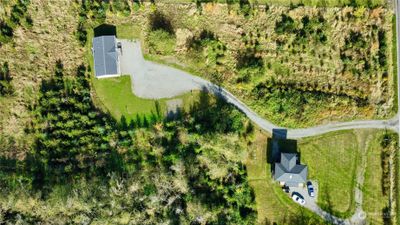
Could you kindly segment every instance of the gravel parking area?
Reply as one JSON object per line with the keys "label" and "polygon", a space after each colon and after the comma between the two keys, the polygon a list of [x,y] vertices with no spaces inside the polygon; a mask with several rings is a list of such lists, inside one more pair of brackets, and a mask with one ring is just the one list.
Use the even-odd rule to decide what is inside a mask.
{"label": "gravel parking area", "polygon": [[122,43],[122,51],[120,63],[122,74],[127,74],[131,75],[134,94],[139,97],[151,99],[171,98],[172,97],[183,94],[192,90],[199,90],[206,86],[211,84],[211,83],[200,78],[189,74],[183,71],[171,67],[158,64],[150,61],[146,61],[143,57],[139,41],[118,40]]}
{"label": "gravel parking area", "polygon": [[351,224],[349,220],[348,219],[344,219],[338,218],[321,209],[316,203],[318,195],[319,187],[318,189],[318,184],[316,181],[312,181],[314,188],[315,193],[315,197],[310,197],[308,193],[307,187],[291,187],[290,190],[290,198],[293,192],[295,192],[300,194],[304,199],[306,203],[305,203],[304,207],[307,208],[317,214],[323,218],[327,221],[329,221],[334,224],[341,225],[349,225]]}

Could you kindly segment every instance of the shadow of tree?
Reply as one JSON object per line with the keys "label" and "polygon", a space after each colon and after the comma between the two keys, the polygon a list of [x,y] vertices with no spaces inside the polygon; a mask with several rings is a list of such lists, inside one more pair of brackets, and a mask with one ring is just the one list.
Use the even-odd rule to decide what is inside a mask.
{"label": "shadow of tree", "polygon": [[155,10],[149,17],[150,28],[152,31],[161,30],[162,30],[169,33],[170,34],[174,34],[174,30],[171,22],[169,18],[160,11],[159,10]]}
{"label": "shadow of tree", "polygon": [[387,206],[382,209],[382,216],[383,224],[386,225],[392,225],[392,217],[391,213],[390,208],[391,207]]}

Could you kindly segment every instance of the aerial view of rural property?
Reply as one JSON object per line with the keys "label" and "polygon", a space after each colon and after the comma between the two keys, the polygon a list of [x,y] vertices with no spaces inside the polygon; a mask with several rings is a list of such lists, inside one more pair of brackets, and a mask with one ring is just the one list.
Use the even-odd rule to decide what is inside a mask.
{"label": "aerial view of rural property", "polygon": [[400,225],[400,143],[399,139],[400,75],[400,0],[0,0],[0,225],[274,225]]}

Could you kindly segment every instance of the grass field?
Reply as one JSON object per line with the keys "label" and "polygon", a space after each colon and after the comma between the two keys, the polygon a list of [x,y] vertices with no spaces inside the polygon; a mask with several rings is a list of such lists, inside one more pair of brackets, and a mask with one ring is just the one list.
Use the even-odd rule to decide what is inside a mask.
{"label": "grass field", "polygon": [[354,194],[355,179],[357,164],[360,158],[360,153],[356,135],[350,131],[330,133],[326,135],[306,139],[299,142],[299,149],[301,156],[301,161],[309,167],[309,179],[316,180],[319,186],[318,204],[326,210],[331,210],[336,215],[346,217],[352,215],[355,209],[353,194]]}
{"label": "grass field", "polygon": [[[393,16],[392,19],[392,30],[393,34],[392,43],[392,52],[393,60],[392,58],[393,70],[393,74],[397,74],[398,69],[397,66],[397,40],[396,21],[396,16]],[[398,92],[396,91],[394,93],[394,101],[395,103],[393,107],[393,112],[396,113],[398,112],[398,103],[397,105],[398,99]],[[398,76],[393,76],[393,89],[396,90],[398,90]]]}
{"label": "grass field", "polygon": [[381,151],[382,149],[380,145],[378,135],[382,135],[383,131],[377,132],[368,149],[367,156],[367,166],[366,170],[364,183],[363,188],[363,208],[367,215],[368,220],[372,224],[384,224],[383,218],[382,211],[388,204],[388,196],[383,195],[381,182],[383,169],[381,163]]}

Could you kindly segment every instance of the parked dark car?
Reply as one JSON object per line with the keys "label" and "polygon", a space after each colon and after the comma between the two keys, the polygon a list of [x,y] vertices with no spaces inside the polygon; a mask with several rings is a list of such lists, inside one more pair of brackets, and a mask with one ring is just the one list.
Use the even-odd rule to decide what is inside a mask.
{"label": "parked dark car", "polygon": [[310,197],[315,197],[315,193],[314,188],[311,181],[308,181],[307,183],[307,187],[308,193]]}
{"label": "parked dark car", "polygon": [[287,186],[285,184],[282,188],[282,189],[284,192],[289,193],[290,192],[290,188]]}

